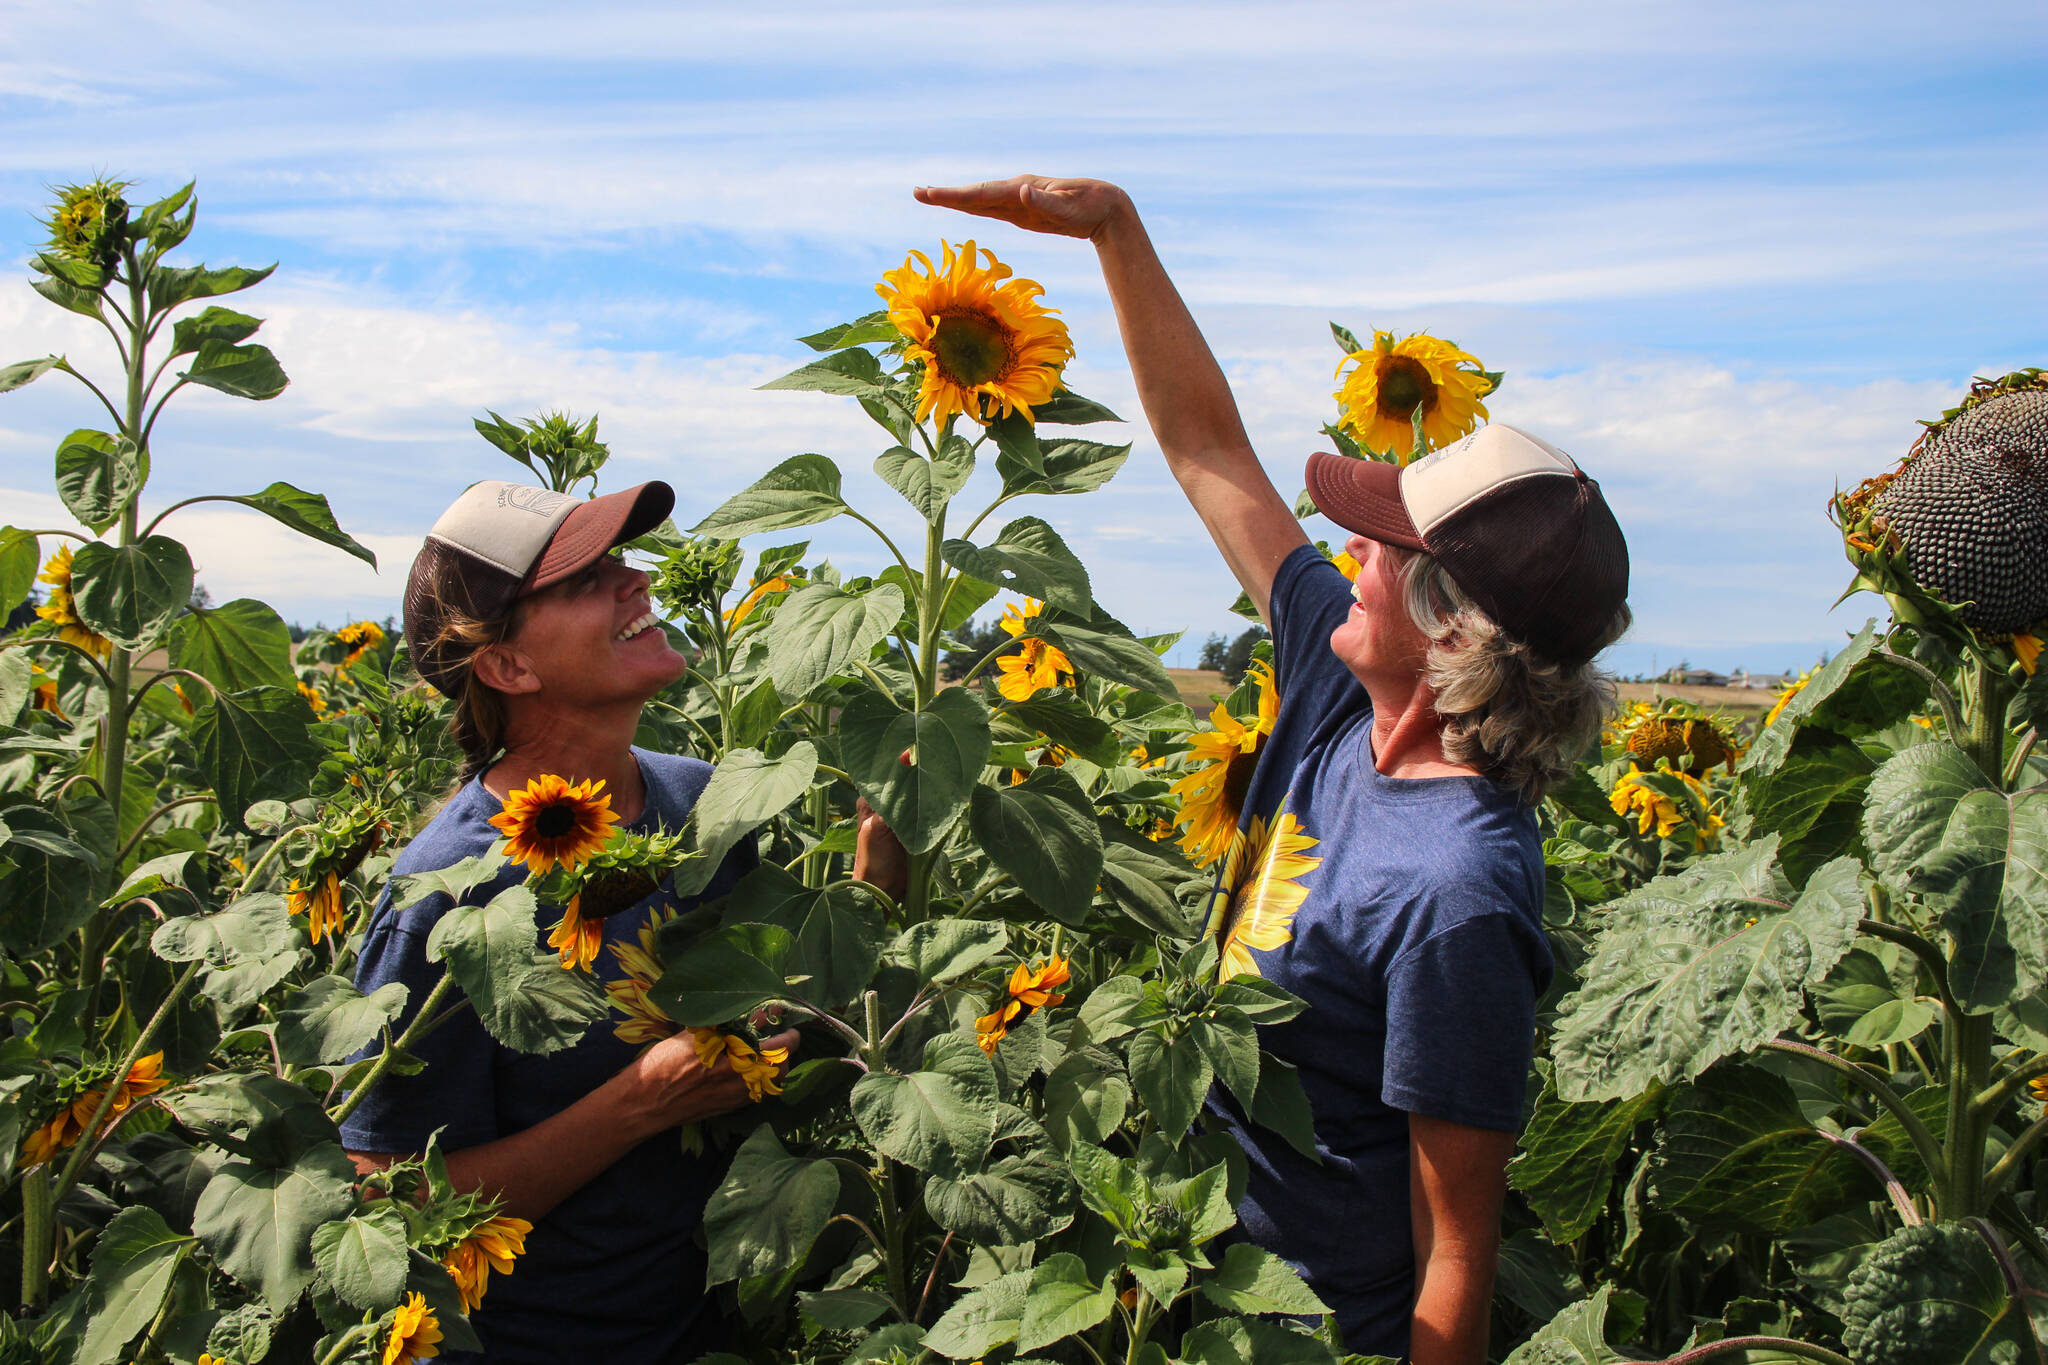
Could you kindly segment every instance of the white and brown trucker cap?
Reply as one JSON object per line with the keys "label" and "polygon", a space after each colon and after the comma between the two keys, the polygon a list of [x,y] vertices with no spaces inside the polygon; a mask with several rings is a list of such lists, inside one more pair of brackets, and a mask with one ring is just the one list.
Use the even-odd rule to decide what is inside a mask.
{"label": "white and brown trucker cap", "polygon": [[405,632],[414,666],[429,683],[446,695],[457,697],[465,675],[466,651],[436,647],[451,610],[487,621],[504,619],[519,598],[565,580],[617,546],[656,528],[672,509],[675,495],[668,484],[657,480],[585,501],[535,486],[485,480],[469,487],[438,519],[413,563],[403,604]]}
{"label": "white and brown trucker cap", "polygon": [[1625,539],[1597,484],[1562,450],[1524,431],[1496,422],[1405,467],[1323,453],[1312,455],[1307,466],[1307,488],[1320,511],[1341,526],[1377,541],[1423,551],[1437,559],[1475,604],[1509,634],[1555,662],[1573,664],[1591,659],[1627,598],[1629,566]]}

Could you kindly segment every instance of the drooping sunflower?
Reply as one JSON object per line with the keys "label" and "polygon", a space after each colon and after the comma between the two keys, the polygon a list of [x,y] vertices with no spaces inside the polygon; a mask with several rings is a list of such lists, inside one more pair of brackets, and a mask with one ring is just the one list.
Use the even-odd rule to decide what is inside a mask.
{"label": "drooping sunflower", "polygon": [[343,626],[334,632],[334,640],[347,648],[347,653],[338,666],[347,669],[366,654],[380,647],[385,639],[385,634],[381,626],[372,621],[364,620]]}
{"label": "drooping sunflower", "polygon": [[1703,783],[1686,771],[1666,768],[1657,770],[1657,776],[1674,778],[1683,783],[1691,799],[1681,804],[1680,799],[1645,780],[1651,775],[1633,767],[1619,779],[1609,798],[1614,813],[1635,820],[1638,834],[1667,838],[1690,823],[1696,847],[1703,849],[1713,842],[1725,823],[1713,806],[1712,796]]}
{"label": "drooping sunflower", "polygon": [[298,878],[290,880],[287,900],[289,912],[295,916],[302,914],[308,915],[310,938],[317,943],[330,932],[343,930],[345,923],[338,871],[328,870],[323,877],[316,877],[310,887],[302,887]]}
{"label": "drooping sunflower", "polygon": [[[95,1087],[83,1091],[41,1128],[24,1140],[16,1164],[23,1169],[42,1163],[84,1138],[107,1093],[105,1087]],[[162,1075],[163,1052],[159,1051],[138,1059],[115,1088],[115,1094],[102,1128],[112,1125],[133,1106],[136,1100],[162,1089],[169,1082]]]}
{"label": "drooping sunflower", "polygon": [[408,1365],[414,1361],[436,1357],[442,1337],[437,1318],[420,1292],[414,1292],[394,1311],[391,1331],[381,1358],[381,1365]]}
{"label": "drooping sunflower", "polygon": [[[1413,417],[1420,409],[1425,449],[1438,449],[1470,433],[1488,414],[1482,400],[1494,386],[1476,358],[1444,340],[1420,333],[1397,340],[1391,332],[1375,331],[1371,346],[1346,356],[1336,369],[1343,382],[1336,394],[1343,428],[1370,451],[1394,455],[1405,465],[1414,455]],[[1347,377],[1345,368],[1355,366]]]}
{"label": "drooping sunflower", "polygon": [[792,585],[788,577],[778,574],[762,582],[755,584],[741,601],[723,614],[728,627],[736,627],[747,619],[762,601],[771,596],[788,591]]}
{"label": "drooping sunflower", "polygon": [[1206,867],[1229,851],[1230,841],[1237,829],[1238,815],[1262,747],[1277,721],[1279,700],[1271,667],[1262,660],[1253,660],[1246,671],[1258,683],[1258,711],[1250,722],[1241,721],[1219,702],[1211,714],[1212,730],[1191,734],[1192,759],[1203,766],[1192,766],[1170,789],[1183,799],[1178,822],[1186,828],[1179,845],[1197,867]]}
{"label": "drooping sunflower", "polygon": [[466,1311],[472,1312],[482,1303],[492,1270],[502,1274],[511,1274],[515,1258],[523,1254],[525,1236],[533,1230],[530,1221],[508,1216],[495,1216],[474,1229],[443,1258],[443,1264],[457,1284]]}
{"label": "drooping sunflower", "polygon": [[586,970],[594,963],[604,943],[602,919],[584,920],[579,911],[580,895],[570,899],[561,918],[551,932],[547,940],[548,946],[557,949],[561,967],[565,970]]}
{"label": "drooping sunflower", "polygon": [[1065,325],[1037,301],[1044,289],[1034,281],[1010,278],[1012,271],[970,240],[958,249],[942,241],[942,264],[937,270],[923,253],[912,250],[901,268],[886,273],[876,290],[887,306],[889,321],[908,341],[906,356],[924,367],[916,415],[919,422],[930,416],[941,422],[957,411],[985,423],[1016,412],[1031,420],[1033,405],[1047,402],[1059,387],[1061,369],[1075,353]]}
{"label": "drooping sunflower", "polygon": [[616,1037],[632,1045],[645,1047],[675,1034],[679,1026],[647,996],[662,972],[657,944],[660,926],[677,913],[672,909],[656,910],[639,931],[637,944],[614,942],[609,950],[624,976],[604,983],[616,1009],[627,1017],[613,1029]]}
{"label": "drooping sunflower", "polygon": [[1297,880],[1320,865],[1323,858],[1304,854],[1319,841],[1306,835],[1293,813],[1282,809],[1269,826],[1265,816],[1254,816],[1244,833],[1232,842],[1230,853],[1214,892],[1207,931],[1219,939],[1219,980],[1226,981],[1241,974],[1261,975],[1251,950],[1265,951],[1280,947],[1292,939],[1292,923],[1309,893]]}
{"label": "drooping sunflower", "polygon": [[1777,694],[1773,705],[1764,720],[1761,729],[1767,729],[1774,723],[1790,701],[1809,685],[1812,675],[1812,670],[1807,670],[1791,681]]}
{"label": "drooping sunflower", "polygon": [[603,847],[619,817],[611,810],[609,794],[601,794],[605,784],[601,779],[572,784],[555,774],[543,774],[507,796],[502,811],[488,820],[506,836],[506,856],[512,861],[525,863],[534,874],[545,874],[557,864],[573,868]]}
{"label": "drooping sunflower", "polygon": [[1026,701],[1038,691],[1074,682],[1075,671],[1067,654],[1041,638],[1025,636],[1029,619],[1042,613],[1044,603],[1027,598],[1021,608],[1015,604],[1006,605],[999,624],[1006,633],[1021,640],[1020,651],[997,658],[996,664],[1001,676],[997,687],[1001,695],[1012,701]]}
{"label": "drooping sunflower", "polygon": [[758,1104],[768,1095],[780,1095],[783,1091],[778,1080],[780,1067],[789,1059],[789,1049],[764,1047],[757,1050],[744,1039],[735,1035],[725,1035],[723,1055],[745,1084],[750,1100]]}
{"label": "drooping sunflower", "polygon": [[68,723],[70,719],[61,707],[59,687],[55,676],[37,664],[30,663],[31,685],[31,704],[34,709],[45,711]]}
{"label": "drooping sunflower", "polygon": [[1005,995],[992,1012],[976,1020],[976,1042],[984,1052],[992,1055],[1009,1030],[1039,1009],[1056,1006],[1064,1001],[1065,995],[1055,990],[1070,980],[1070,963],[1054,954],[1038,967],[1020,961],[1014,969],[1005,989]]}
{"label": "drooping sunflower", "polygon": [[37,580],[51,585],[49,600],[36,608],[36,615],[56,626],[59,640],[85,650],[98,659],[105,660],[111,652],[111,642],[88,627],[78,615],[72,591],[72,570],[73,552],[68,545],[59,548],[45,564]]}

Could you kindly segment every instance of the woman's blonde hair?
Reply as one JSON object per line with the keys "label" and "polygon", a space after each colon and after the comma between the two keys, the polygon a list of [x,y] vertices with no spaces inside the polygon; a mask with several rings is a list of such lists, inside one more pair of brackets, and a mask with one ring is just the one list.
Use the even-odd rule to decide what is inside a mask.
{"label": "woman's blonde hair", "polygon": [[[1447,760],[1476,768],[1532,806],[1593,746],[1616,697],[1613,678],[1590,662],[1567,665],[1548,660],[1507,635],[1472,602],[1433,556],[1390,546],[1397,559],[1401,596],[1413,625],[1431,640],[1422,675],[1434,693],[1434,708],[1443,721],[1442,742]],[[1613,616],[1597,647],[1602,649],[1626,632],[1633,618],[1625,603]]]}

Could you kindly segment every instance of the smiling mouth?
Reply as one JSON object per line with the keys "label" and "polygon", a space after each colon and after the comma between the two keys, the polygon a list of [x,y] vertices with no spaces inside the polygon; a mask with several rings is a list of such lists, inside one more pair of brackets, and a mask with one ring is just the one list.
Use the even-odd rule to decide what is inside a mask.
{"label": "smiling mouth", "polygon": [[623,642],[659,624],[659,618],[650,610],[632,621],[615,635],[615,642]]}

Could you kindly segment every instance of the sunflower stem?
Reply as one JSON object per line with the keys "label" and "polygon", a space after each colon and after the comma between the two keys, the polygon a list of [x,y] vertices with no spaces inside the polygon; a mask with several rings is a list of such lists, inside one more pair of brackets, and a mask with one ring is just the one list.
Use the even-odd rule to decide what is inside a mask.
{"label": "sunflower stem", "polygon": [[20,1180],[22,1205],[21,1304],[24,1312],[34,1312],[42,1307],[46,1295],[54,1227],[50,1177],[47,1165],[38,1165],[23,1173]]}
{"label": "sunflower stem", "polygon": [[435,1007],[453,984],[453,969],[444,969],[443,975],[415,1014],[412,1021],[394,1043],[391,1039],[388,1027],[384,1030],[386,1044],[370,1071],[344,1101],[328,1116],[336,1125],[344,1122],[367,1097],[384,1076],[398,1055],[418,1037],[440,1022],[434,1017]]}
{"label": "sunflower stem", "polygon": [[204,964],[203,959],[187,966],[126,1053],[105,1090],[70,1159],[51,1193],[52,1207],[68,1192],[81,1176],[88,1155],[97,1151],[101,1125],[107,1122],[117,1098],[122,1094],[128,1078]]}

